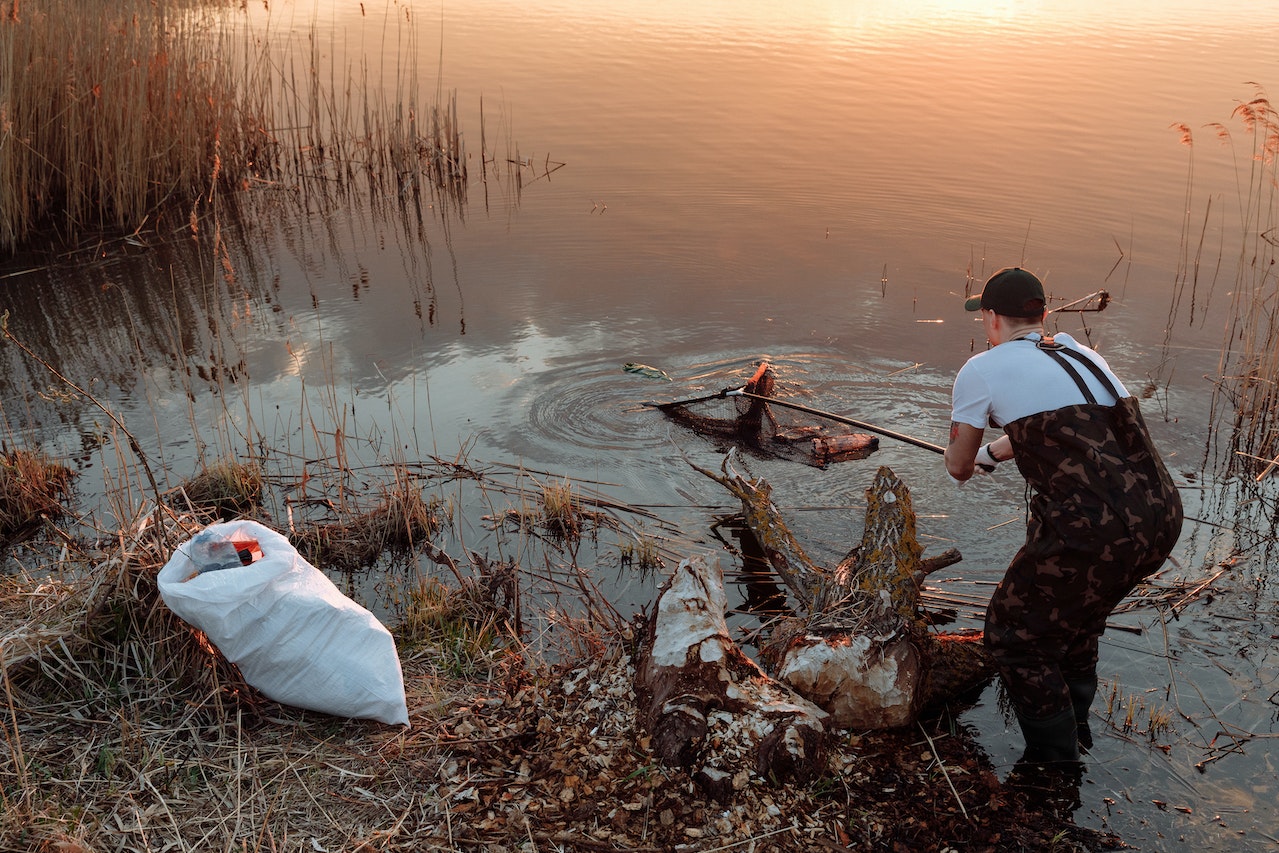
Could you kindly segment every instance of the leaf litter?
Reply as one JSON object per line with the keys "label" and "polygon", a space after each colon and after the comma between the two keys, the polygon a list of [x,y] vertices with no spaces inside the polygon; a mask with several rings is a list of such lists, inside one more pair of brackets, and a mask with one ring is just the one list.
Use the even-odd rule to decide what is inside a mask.
{"label": "leaf litter", "polygon": [[703,796],[684,770],[658,765],[636,723],[630,628],[592,633],[558,663],[534,659],[518,647],[493,648],[467,677],[456,677],[439,645],[403,642],[400,649],[412,724],[407,728],[325,716],[278,705],[255,693],[203,638],[158,604],[152,585],[164,554],[140,521],[95,568],[90,585],[6,577],[3,601],[5,748],[0,754],[5,799],[0,842],[6,849],[85,851],[236,849],[338,851],[639,851],[942,850],[1114,850],[1118,840],[1076,826],[1001,785],[982,752],[944,719],[932,720],[927,731],[838,733],[826,774],[808,786],[779,786],[755,777],[727,803]]}

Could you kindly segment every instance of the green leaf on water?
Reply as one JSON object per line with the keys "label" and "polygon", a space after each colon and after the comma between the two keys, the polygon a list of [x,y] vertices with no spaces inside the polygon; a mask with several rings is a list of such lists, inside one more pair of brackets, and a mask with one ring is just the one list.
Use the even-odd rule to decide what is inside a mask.
{"label": "green leaf on water", "polygon": [[628,363],[623,366],[624,371],[654,379],[668,381],[673,381],[670,376],[661,370],[644,364],[636,363]]}

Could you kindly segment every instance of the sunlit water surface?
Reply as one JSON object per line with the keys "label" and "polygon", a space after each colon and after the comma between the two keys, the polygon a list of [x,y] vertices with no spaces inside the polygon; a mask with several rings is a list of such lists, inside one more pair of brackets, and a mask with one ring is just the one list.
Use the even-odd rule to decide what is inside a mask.
{"label": "sunlit water surface", "polygon": [[[687,464],[718,468],[723,453],[641,404],[738,385],[762,357],[807,404],[944,444],[952,375],[982,341],[981,327],[959,305],[967,287],[1002,265],[1023,264],[1041,275],[1058,303],[1106,288],[1116,299],[1103,314],[1059,315],[1058,326],[1099,346],[1131,389],[1153,389],[1145,408],[1195,517],[1232,526],[1217,503],[1201,506],[1210,400],[1240,232],[1237,188],[1247,174],[1249,137],[1231,110],[1279,82],[1279,8],[1269,3],[1139,2],[569,2],[481,0],[443,9],[343,2],[250,9],[256,27],[315,40],[324,59],[404,91],[394,74],[414,68],[420,97],[456,91],[472,166],[466,207],[435,203],[421,223],[356,202],[312,219],[262,189],[244,231],[231,233],[237,285],[226,289],[212,259],[192,256],[181,236],[111,246],[91,264],[6,272],[0,299],[14,332],[116,407],[176,480],[189,475],[203,446],[236,441],[219,420],[242,409],[279,445],[306,457],[316,426],[377,438],[383,456],[423,454],[524,465],[654,510],[684,533],[675,540],[686,553],[722,553],[709,525],[733,509],[726,493]],[[1078,821],[1112,830],[1140,849],[1268,850],[1276,841],[1276,595],[1265,564],[1242,559],[1171,619],[1150,608],[1119,616],[1103,647],[1102,676],[1115,685],[1114,721],[1137,708],[1137,734],[1101,722]],[[836,560],[859,535],[864,490],[876,465],[889,465],[911,485],[930,554],[954,545],[965,555],[935,586],[964,595],[985,595],[1018,543],[1024,488],[1011,470],[956,491],[933,453],[886,439],[869,461],[818,467],[747,457],[816,557]],[[56,385],[43,369],[6,347],[2,405],[10,427],[93,470],[100,419],[91,408],[41,392]],[[1194,520],[1164,577],[1167,582],[1215,577],[1237,541],[1233,532]],[[1017,757],[1021,738],[998,711],[993,688],[964,718],[1003,773]],[[652,580],[607,576],[624,608],[650,599]],[[481,127],[489,149],[526,165],[477,179]],[[1200,241],[1205,272],[1193,293],[1180,283]],[[1144,735],[1150,710],[1171,714],[1171,732]],[[621,371],[631,361],[665,370],[672,383]],[[1178,122],[1192,129],[1194,146],[1183,145]]]}

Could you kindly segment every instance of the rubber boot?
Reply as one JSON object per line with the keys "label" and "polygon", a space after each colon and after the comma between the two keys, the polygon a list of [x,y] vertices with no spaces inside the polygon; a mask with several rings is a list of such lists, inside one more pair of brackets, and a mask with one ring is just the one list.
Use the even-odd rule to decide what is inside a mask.
{"label": "rubber boot", "polygon": [[1068,820],[1081,805],[1079,790],[1082,780],[1083,766],[1080,759],[1075,712],[1073,706],[1046,718],[1034,719],[1017,715],[1026,743],[1025,753],[1015,765],[1006,782],[1011,788],[1023,792],[1035,808],[1062,820]]}
{"label": "rubber boot", "polygon": [[1046,718],[1035,719],[1026,717],[1018,712],[1017,717],[1026,742],[1026,749],[1020,763],[1037,765],[1068,764],[1078,764],[1080,758],[1077,719],[1073,706]]}
{"label": "rubber boot", "polygon": [[1072,702],[1077,729],[1077,737],[1081,752],[1086,752],[1093,747],[1093,737],[1091,731],[1089,719],[1089,711],[1097,690],[1097,682],[1095,677],[1088,679],[1074,679],[1067,682]]}

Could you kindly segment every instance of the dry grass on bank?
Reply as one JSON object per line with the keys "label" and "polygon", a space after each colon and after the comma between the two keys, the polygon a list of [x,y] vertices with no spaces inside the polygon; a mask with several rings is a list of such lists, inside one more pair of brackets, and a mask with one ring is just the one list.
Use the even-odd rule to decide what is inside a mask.
{"label": "dry grass on bank", "polygon": [[[176,542],[201,525],[166,513],[139,517],[114,550],[71,557],[79,581],[22,577],[5,579],[3,649],[6,749],[2,755],[4,816],[0,837],[10,849],[69,850],[153,849],[158,837],[189,850],[223,848],[232,838],[258,849],[301,849],[295,839],[323,841],[344,850],[362,825],[376,827],[385,808],[366,792],[385,786],[383,749],[397,751],[405,736],[389,727],[328,719],[274,706],[240,681],[237,671],[161,603],[154,578],[168,557],[154,528],[161,523]],[[445,695],[417,694],[418,703],[449,704]],[[335,782],[339,800],[324,805]],[[307,797],[313,786],[325,796]]]}
{"label": "dry grass on bank", "polygon": [[41,453],[23,450],[5,450],[0,456],[0,548],[6,548],[11,543],[32,534],[43,522],[60,520],[65,513],[63,502],[68,496],[75,473],[66,467],[51,460]]}
{"label": "dry grass on bank", "polygon": [[493,622],[483,622],[484,601],[465,601],[460,590],[426,595],[397,631],[412,725],[407,729],[298,711],[263,699],[194,631],[170,613],[158,599],[155,576],[167,557],[159,527],[177,542],[199,525],[190,517],[163,511],[140,515],[101,551],[68,555],[67,579],[9,577],[0,589],[3,747],[0,751],[0,848],[92,853],[120,850],[405,851],[807,850],[890,849],[894,843],[934,850],[953,840],[983,850],[1098,850],[1106,839],[1059,824],[1003,788],[979,753],[941,721],[929,731],[845,736],[832,751],[830,774],[811,787],[776,787],[759,778],[731,804],[708,802],[681,771],[656,765],[635,722],[627,637],[566,619],[555,626],[568,638],[559,663],[537,660]]}

